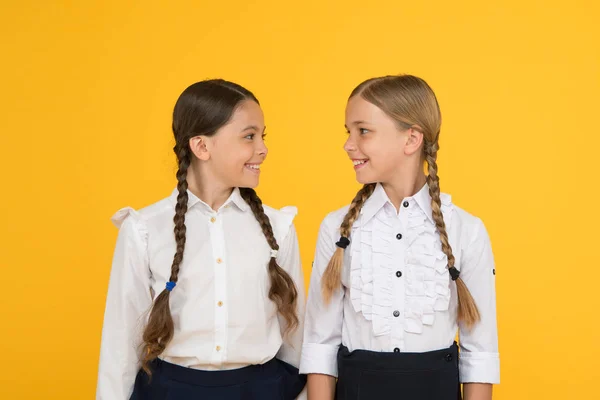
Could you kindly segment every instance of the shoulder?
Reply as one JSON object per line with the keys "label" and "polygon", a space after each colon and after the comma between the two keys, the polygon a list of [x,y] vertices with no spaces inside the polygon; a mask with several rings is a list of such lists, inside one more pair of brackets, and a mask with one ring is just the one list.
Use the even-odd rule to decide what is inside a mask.
{"label": "shoulder", "polygon": [[321,223],[319,232],[320,236],[327,236],[333,238],[338,239],[340,226],[344,219],[349,209],[350,205],[347,205],[343,207],[333,211],[327,214]]}
{"label": "shoulder", "polygon": [[478,217],[453,203],[452,208],[452,223],[460,237],[460,242],[464,244],[467,247],[474,243],[489,240],[486,228],[482,220]]}
{"label": "shoulder", "polygon": [[278,209],[263,204],[263,208],[265,213],[269,219],[276,239],[278,243],[282,243],[293,225],[293,221],[298,212],[297,207],[293,206],[288,206]]}
{"label": "shoulder", "polygon": [[348,212],[350,205],[345,205],[347,206],[342,207],[327,214],[325,218],[323,219],[323,223],[330,224],[337,224],[339,228],[339,226]]}
{"label": "shoulder", "polygon": [[137,210],[129,206],[122,208],[115,213],[111,218],[111,220],[115,226],[121,230],[129,231],[134,230],[138,231],[142,237],[147,237],[148,227],[158,219],[172,218],[174,210],[174,206],[168,197],[150,205]]}

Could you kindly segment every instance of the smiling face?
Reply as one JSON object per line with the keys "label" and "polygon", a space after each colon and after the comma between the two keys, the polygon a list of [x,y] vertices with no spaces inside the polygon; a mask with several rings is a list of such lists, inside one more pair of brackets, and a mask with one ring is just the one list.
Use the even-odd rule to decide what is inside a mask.
{"label": "smiling face", "polygon": [[345,125],[349,135],[344,148],[354,165],[357,181],[362,184],[390,181],[407,162],[413,162],[412,151],[407,155],[411,142],[412,129],[400,129],[396,122],[375,105],[363,99],[359,94],[349,99],[346,109],[346,120]]}
{"label": "smiling face", "polygon": [[267,156],[268,150],[264,144],[265,126],[263,113],[260,107],[254,100],[243,100],[235,110],[228,122],[209,137],[203,136],[191,139],[190,146],[194,149],[202,146],[201,150],[197,155],[203,162],[203,168],[223,186],[228,187],[242,187],[255,188],[259,184],[260,166]]}

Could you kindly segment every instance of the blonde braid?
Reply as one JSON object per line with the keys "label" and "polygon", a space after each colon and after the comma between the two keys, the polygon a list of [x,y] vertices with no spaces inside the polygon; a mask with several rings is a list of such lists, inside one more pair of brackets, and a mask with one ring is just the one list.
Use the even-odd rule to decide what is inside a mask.
{"label": "blonde braid", "polygon": [[358,191],[349,208],[340,227],[341,238],[336,244],[337,248],[329,262],[327,267],[322,276],[322,293],[326,305],[331,299],[332,294],[340,287],[341,279],[341,274],[343,263],[344,250],[350,242],[349,239],[352,226],[358,217],[361,209],[366,201],[372,194],[376,187],[375,183],[365,185]]}
{"label": "blonde braid", "polygon": [[455,266],[455,259],[448,238],[441,208],[439,177],[437,173],[437,166],[436,162],[439,146],[437,140],[433,143],[426,143],[424,149],[425,156],[428,166],[428,172],[427,181],[431,198],[432,216],[441,239],[442,247],[442,251],[446,254],[448,261],[447,269],[448,267],[452,280],[456,283],[458,298],[458,321],[463,322],[469,329],[480,320],[480,315],[474,300],[469,290],[460,277],[460,273]]}

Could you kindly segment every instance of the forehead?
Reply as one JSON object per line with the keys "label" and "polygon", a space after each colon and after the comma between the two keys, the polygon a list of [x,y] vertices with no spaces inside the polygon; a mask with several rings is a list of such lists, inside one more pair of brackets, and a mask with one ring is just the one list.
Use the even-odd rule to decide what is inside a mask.
{"label": "forehead", "polygon": [[256,126],[261,129],[264,128],[264,116],[262,110],[258,104],[251,100],[245,100],[237,107],[227,125],[232,127],[244,129],[250,125]]}
{"label": "forehead", "polygon": [[383,122],[390,119],[380,108],[362,98],[362,97],[358,95],[349,99],[346,108],[346,125],[347,125],[359,122],[374,123]]}

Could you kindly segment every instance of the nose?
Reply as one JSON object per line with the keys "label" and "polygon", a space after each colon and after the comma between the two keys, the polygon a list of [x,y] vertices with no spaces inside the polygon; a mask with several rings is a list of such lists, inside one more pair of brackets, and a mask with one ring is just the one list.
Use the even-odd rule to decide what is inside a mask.
{"label": "nose", "polygon": [[343,147],[346,152],[349,153],[356,150],[356,146],[353,139],[351,135],[349,135]]}
{"label": "nose", "polygon": [[256,153],[264,158],[267,156],[268,152],[268,148],[267,148],[265,143],[264,140],[261,139],[258,143],[256,150]]}

